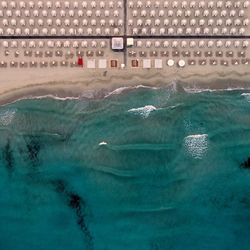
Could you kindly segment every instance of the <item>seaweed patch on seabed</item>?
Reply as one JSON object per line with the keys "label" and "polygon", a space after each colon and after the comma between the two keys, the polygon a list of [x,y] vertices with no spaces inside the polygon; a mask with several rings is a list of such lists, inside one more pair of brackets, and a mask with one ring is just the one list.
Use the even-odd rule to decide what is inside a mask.
{"label": "seaweed patch on seabed", "polygon": [[3,149],[2,153],[3,159],[5,163],[6,168],[10,174],[11,174],[14,168],[14,161],[13,152],[11,148],[10,142],[9,138],[7,142],[7,143]]}
{"label": "seaweed patch on seabed", "polygon": [[248,157],[248,159],[240,165],[242,169],[243,168],[246,169],[250,169],[250,157]]}
{"label": "seaweed patch on seabed", "polygon": [[29,137],[26,141],[26,145],[28,153],[28,158],[32,165],[35,166],[39,164],[39,155],[41,148],[41,146],[39,140],[34,136],[29,136]]}
{"label": "seaweed patch on seabed", "polygon": [[86,223],[86,204],[84,200],[77,194],[73,192],[69,191],[69,189],[64,181],[60,180],[58,180],[52,182],[56,192],[62,195],[63,195],[67,202],[67,204],[75,213],[77,220],[77,224],[82,232],[83,232],[86,244],[87,249],[94,249],[93,240],[93,238],[89,229]]}

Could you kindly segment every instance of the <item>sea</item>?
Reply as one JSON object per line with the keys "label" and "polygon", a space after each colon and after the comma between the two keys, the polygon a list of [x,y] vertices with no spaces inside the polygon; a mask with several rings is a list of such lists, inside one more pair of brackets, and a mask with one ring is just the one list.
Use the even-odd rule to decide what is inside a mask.
{"label": "sea", "polygon": [[179,89],[174,87],[156,88],[138,86],[133,88],[120,88],[100,98],[54,98],[50,96],[38,98],[26,98],[0,107],[0,250],[168,250],[250,250],[250,91],[246,90],[203,91]]}

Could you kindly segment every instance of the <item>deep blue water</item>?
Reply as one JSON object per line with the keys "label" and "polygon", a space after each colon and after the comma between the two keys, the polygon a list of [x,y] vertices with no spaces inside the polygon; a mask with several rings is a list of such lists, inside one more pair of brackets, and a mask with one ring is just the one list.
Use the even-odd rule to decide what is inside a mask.
{"label": "deep blue water", "polygon": [[111,95],[107,98],[95,100],[67,100],[63,101],[50,99],[23,100],[0,108],[0,250],[82,250],[86,249],[109,250],[183,250],[202,250],[206,249],[225,250],[237,249],[246,250],[250,249],[250,169],[243,164],[250,156],[250,95],[243,91],[235,91],[192,93],[179,92],[169,89],[151,89],[139,88],[117,95]]}

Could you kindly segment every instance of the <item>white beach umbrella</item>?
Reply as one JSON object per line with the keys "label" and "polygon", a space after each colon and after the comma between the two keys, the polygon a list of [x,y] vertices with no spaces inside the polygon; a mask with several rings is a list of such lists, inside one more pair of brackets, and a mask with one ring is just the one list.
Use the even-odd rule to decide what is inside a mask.
{"label": "white beach umbrella", "polygon": [[186,10],[184,14],[186,18],[187,17],[190,17],[191,15],[191,11],[190,10]]}
{"label": "white beach umbrella", "polygon": [[70,20],[69,19],[65,19],[64,22],[65,26],[69,26],[70,24]]}
{"label": "white beach umbrella", "polygon": [[137,1],[137,8],[141,8],[143,4],[142,1]]}
{"label": "white beach umbrella", "polygon": [[61,28],[60,30],[60,34],[63,35],[65,35],[66,31],[64,28]]}
{"label": "white beach umbrella", "polygon": [[87,48],[88,47],[88,43],[85,39],[85,41],[82,41],[81,45],[83,48]]}
{"label": "white beach umbrella", "polygon": [[165,7],[163,8],[168,8],[169,4],[169,2],[168,1],[164,1],[163,6]]}
{"label": "white beach umbrella", "polygon": [[42,1],[38,1],[37,5],[39,9],[40,7],[40,9],[43,8],[43,2]]}
{"label": "white beach umbrella", "polygon": [[105,2],[104,1],[100,1],[100,5],[99,3],[100,7],[101,8],[103,8],[101,9],[105,8]]}
{"label": "white beach umbrella", "polygon": [[39,29],[35,28],[34,30],[33,28],[32,34],[35,35],[39,35]]}
{"label": "white beach umbrella", "polygon": [[25,26],[26,24],[26,23],[25,19],[22,19],[19,21],[21,26]]}
{"label": "white beach umbrella", "polygon": [[20,8],[25,8],[26,7],[26,3],[24,1],[20,1],[20,2],[19,4]]}
{"label": "white beach umbrella", "polygon": [[223,6],[223,1],[217,1],[217,8],[222,8]]}
{"label": "white beach umbrella", "polygon": [[64,4],[65,8],[69,9],[70,7],[70,2],[69,1],[65,1]]}
{"label": "white beach umbrella", "polygon": [[43,19],[38,19],[38,21],[37,22],[39,26],[43,26],[44,23]]}
{"label": "white beach umbrella", "polygon": [[52,2],[51,1],[47,1],[46,5],[47,7],[48,8],[52,8]]}
{"label": "white beach umbrella", "polygon": [[145,43],[146,48],[150,48],[152,44],[151,41],[146,41],[146,45]]}
{"label": "white beach umbrella", "polygon": [[190,4],[190,8],[195,8],[196,6],[196,2],[195,1],[191,1]]}
{"label": "white beach umbrella", "polygon": [[234,43],[235,48],[238,48],[240,45],[240,41],[238,40],[237,39]]}
{"label": "white beach umbrella", "polygon": [[104,13],[104,15],[105,17],[109,17],[110,14],[109,10],[105,10]]}
{"label": "white beach umbrella", "polygon": [[196,47],[196,42],[194,41],[190,41],[190,48],[192,48]]}
{"label": "white beach umbrella", "polygon": [[66,15],[66,13],[63,9],[62,11],[61,9],[60,14],[61,17],[65,17]]}
{"label": "white beach umbrella", "polygon": [[182,35],[183,33],[183,29],[181,28],[177,28],[177,32],[176,32],[178,35]]}
{"label": "white beach umbrella", "polygon": [[209,1],[208,4],[208,8],[213,8],[214,6],[214,1]]}
{"label": "white beach umbrella", "polygon": [[245,8],[248,8],[250,6],[250,2],[249,1],[245,1],[243,4],[244,9]]}
{"label": "white beach umbrella", "polygon": [[150,13],[150,17],[155,17],[156,13],[156,11],[155,10],[151,10]]}
{"label": "white beach umbrella", "polygon": [[155,26],[159,26],[161,23],[160,19],[156,19],[155,22]]}
{"label": "white beach umbrella", "polygon": [[96,28],[95,32],[97,35],[101,35],[101,29],[100,28]]}
{"label": "white beach umbrella", "polygon": [[56,35],[57,33],[57,29],[56,28],[52,28],[50,33],[52,34],[50,35]]}
{"label": "white beach umbrella", "polygon": [[31,34],[30,33],[30,29],[29,28],[25,28],[24,30],[24,34],[27,35]]}
{"label": "white beach umbrella", "polygon": [[7,35],[14,35],[14,29],[8,28],[6,31]]}
{"label": "white beach umbrella", "polygon": [[222,27],[221,33],[223,34],[227,34],[228,32],[228,30],[225,26],[223,29]]}
{"label": "white beach umbrella", "polygon": [[148,8],[152,7],[151,6],[151,1],[147,1],[145,6]]}
{"label": "white beach umbrella", "polygon": [[13,9],[14,8],[16,8],[16,2],[15,1],[11,1],[10,3],[10,7]]}
{"label": "white beach umbrella", "polygon": [[84,1],[83,0],[82,5],[83,8],[87,8],[87,4],[88,5],[86,1]]}
{"label": "white beach umbrella", "polygon": [[114,28],[114,35],[119,35],[120,31],[119,28]]}
{"label": "white beach umbrella", "polygon": [[106,46],[106,42],[105,41],[101,41],[100,43],[100,47],[103,48],[107,47]]}
{"label": "white beach umbrella", "polygon": [[12,26],[16,26],[17,23],[16,19],[11,19],[11,21],[10,22]]}
{"label": "white beach umbrella", "polygon": [[98,10],[96,10],[95,15],[96,17],[100,17],[101,16],[101,12],[98,8]]}
{"label": "white beach umbrella", "polygon": [[88,28],[87,30],[87,34],[90,35],[91,35],[93,31],[92,28]]}
{"label": "white beach umbrella", "polygon": [[139,48],[141,48],[143,44],[144,43],[140,40],[139,39],[136,43],[136,46]]}
{"label": "white beach umbrella", "polygon": [[182,48],[186,48],[187,46],[187,41],[183,40],[182,42],[181,40],[181,46]]}
{"label": "white beach umbrella", "polygon": [[123,20],[121,19],[119,19],[117,24],[119,25],[117,26],[123,26]]}
{"label": "white beach umbrella", "polygon": [[26,45],[27,47],[26,41],[21,41],[21,46],[22,48],[26,48]]}
{"label": "white beach umbrella", "polygon": [[114,8],[114,2],[113,1],[109,1],[109,8]]}
{"label": "white beach umbrella", "polygon": [[12,16],[12,11],[11,10],[7,10],[6,13],[7,16],[10,17]]}
{"label": "white beach umbrella", "polygon": [[[33,16],[36,17],[40,16],[39,15],[39,12],[36,8],[33,12]],[[16,15],[17,15],[17,14],[16,13]],[[19,16],[20,16],[20,15],[19,14]]]}
{"label": "white beach umbrella", "polygon": [[187,8],[188,4],[187,1],[182,1],[181,6],[183,9]]}
{"label": "white beach umbrella", "polygon": [[159,1],[155,1],[154,6],[157,8],[161,7],[160,6],[160,2]]}
{"label": "white beach umbrella", "polygon": [[160,28],[159,33],[160,31],[160,35],[164,35],[166,31],[166,29],[164,28]]}
{"label": "white beach umbrella", "polygon": [[151,28],[150,33],[151,31],[151,35],[154,35],[156,33],[156,29],[155,28]]}
{"label": "white beach umbrella", "polygon": [[20,28],[17,28],[15,31],[16,36],[17,35],[21,35],[21,33],[22,33]]}
{"label": "white beach umbrella", "polygon": [[61,2],[60,1],[56,1],[55,4],[56,9],[57,8],[61,8]]}
{"label": "white beach umbrella", "polygon": [[172,4],[172,8],[177,8],[178,6],[178,1],[173,1]]}
{"label": "white beach umbrella", "polygon": [[164,10],[160,10],[159,13],[159,17],[163,17],[165,13]]}
{"label": "white beach umbrella", "polygon": [[74,1],[73,4],[73,8],[78,9],[79,5],[80,4],[76,1]]}
{"label": "white beach umbrella", "polygon": [[164,47],[166,48],[169,47],[169,41],[164,41],[163,46]]}
{"label": "white beach umbrella", "polygon": [[1,4],[2,8],[6,9],[8,6],[7,1],[2,1]]}
{"label": "white beach umbrella", "polygon": [[43,34],[46,35],[48,34],[48,29],[47,28],[43,28],[42,31]]}
{"label": "white beach umbrella", "polygon": [[56,19],[56,21],[55,22],[57,26],[61,26],[61,19]]}
{"label": "white beach umbrella", "polygon": [[84,33],[83,29],[82,28],[78,28],[78,34],[81,35]]}

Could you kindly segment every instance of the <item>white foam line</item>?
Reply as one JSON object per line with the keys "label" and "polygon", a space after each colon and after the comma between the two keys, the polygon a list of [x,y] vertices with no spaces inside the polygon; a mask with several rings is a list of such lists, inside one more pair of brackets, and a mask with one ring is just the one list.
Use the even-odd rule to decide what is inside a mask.
{"label": "white foam line", "polygon": [[185,138],[197,138],[195,139],[200,138],[204,138],[208,136],[208,134],[197,134],[193,135],[190,135]]}
{"label": "white foam line", "polygon": [[124,87],[126,86],[118,88],[110,92],[103,97],[106,98],[107,98],[113,95],[118,95],[123,93],[124,91],[129,90],[137,89],[141,88],[150,89],[156,90],[160,88],[156,87],[153,87],[144,85],[139,85],[132,87],[133,86]]}
{"label": "white foam line", "polygon": [[28,96],[16,99],[16,100],[6,103],[0,106],[5,106],[7,105],[16,103],[20,101],[27,100],[45,99],[51,99],[63,101],[70,100],[78,100],[82,97],[78,96],[80,97],[61,97],[49,94],[50,95],[38,96]]}
{"label": "white foam line", "polygon": [[128,110],[129,113],[134,113],[134,114],[142,116],[143,118],[147,118],[150,114],[153,111],[160,110],[155,107],[156,106],[150,105],[145,105],[147,106],[137,108],[133,108]]}
{"label": "white foam line", "polygon": [[250,90],[250,88],[246,88],[237,87],[235,88],[218,89],[207,89],[191,88],[184,88],[185,92],[189,93],[193,93],[196,94],[194,93],[210,92],[218,92],[229,91],[244,90]]}
{"label": "white foam line", "polygon": [[248,96],[246,97],[250,96],[250,93],[242,93],[241,96]]}

